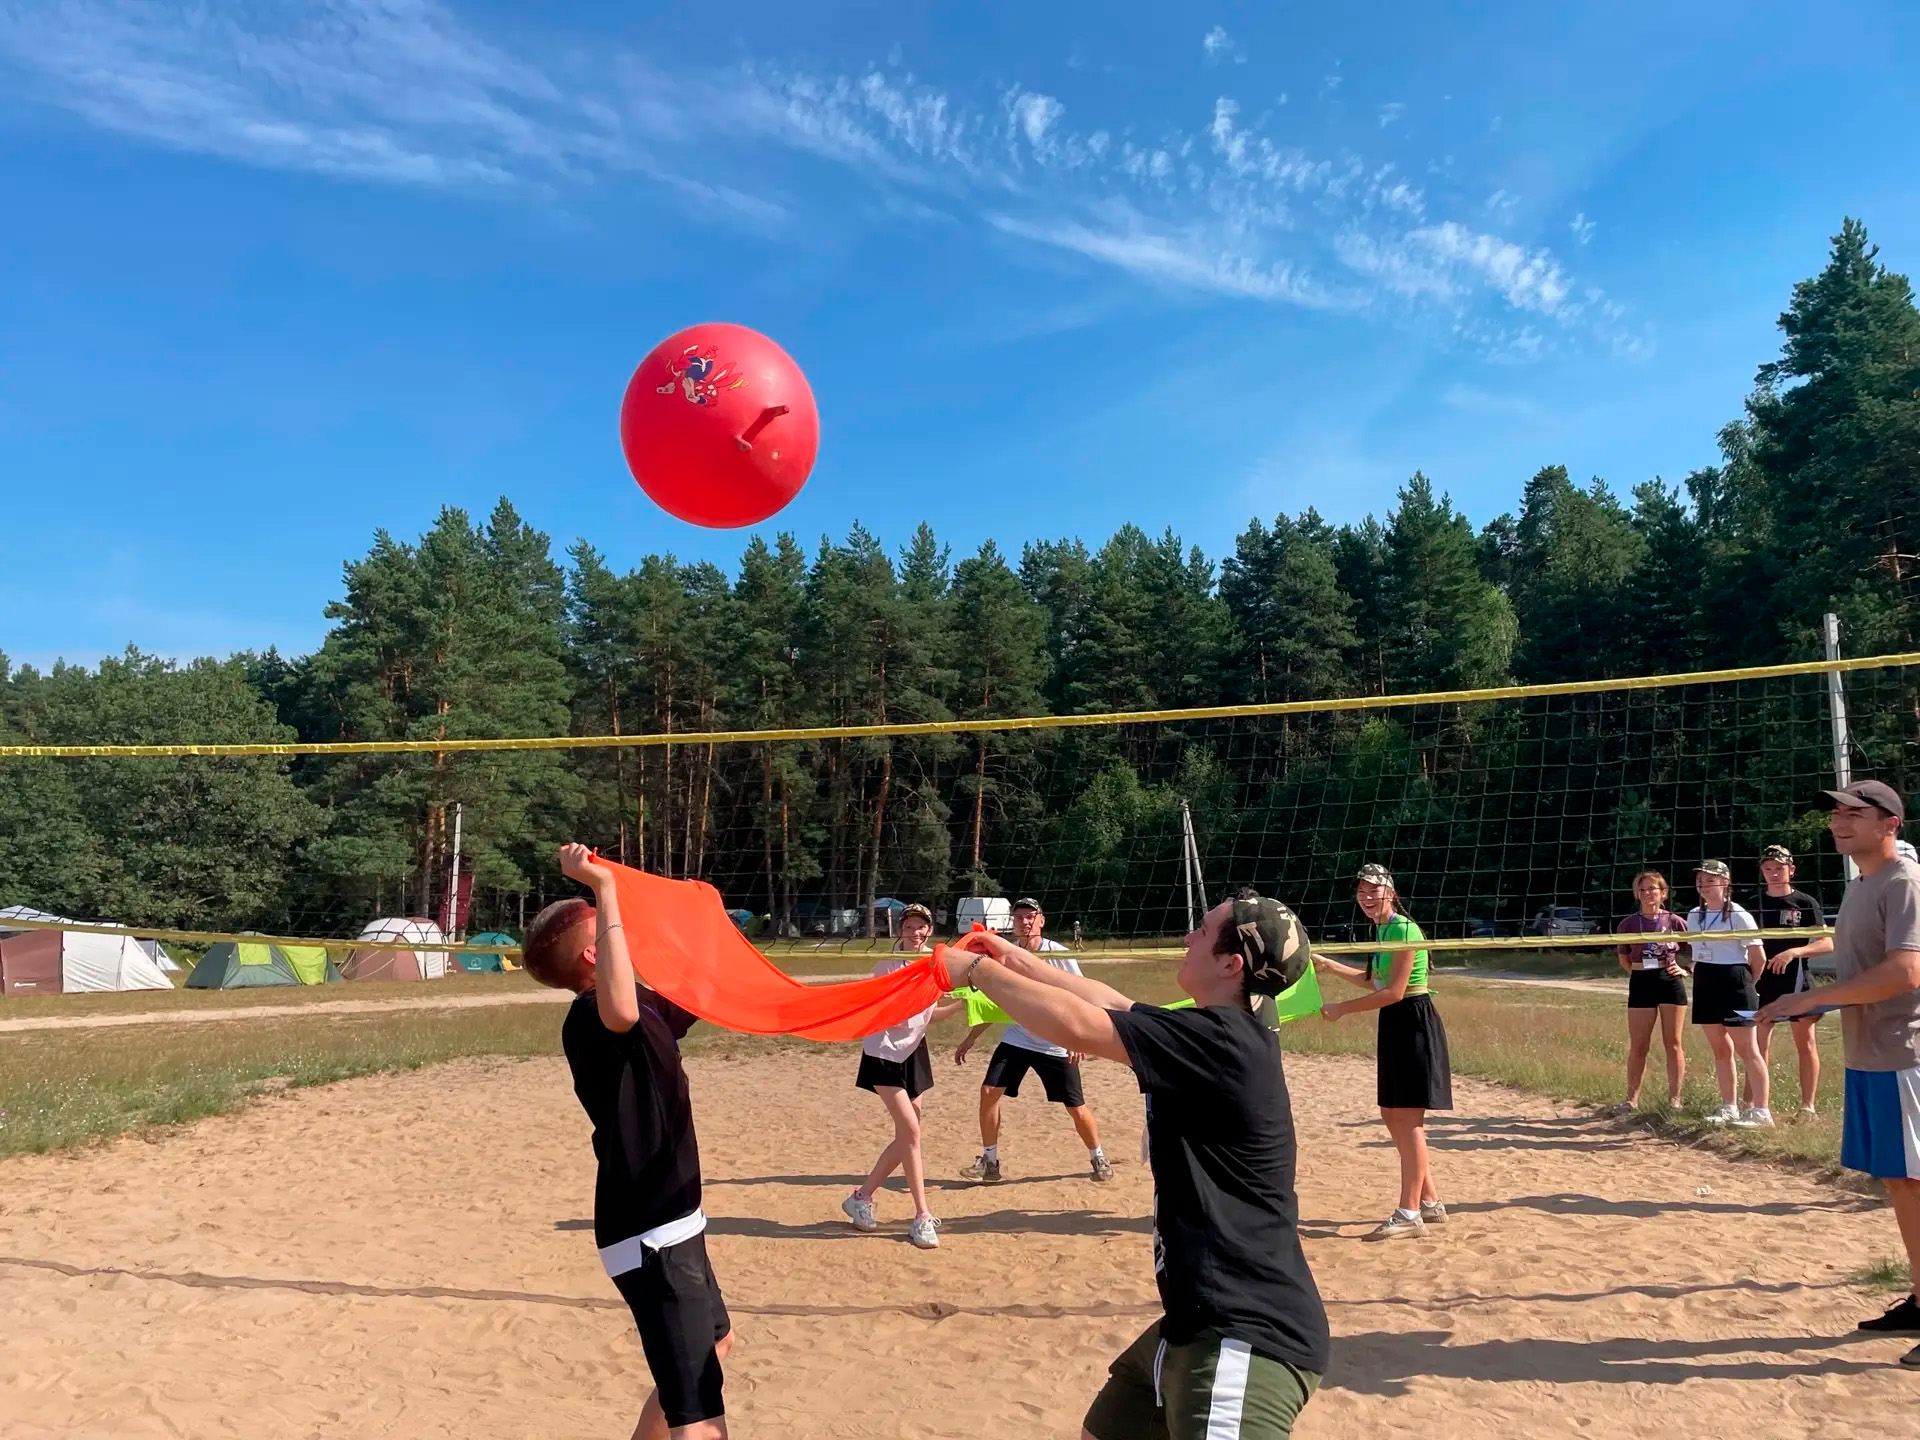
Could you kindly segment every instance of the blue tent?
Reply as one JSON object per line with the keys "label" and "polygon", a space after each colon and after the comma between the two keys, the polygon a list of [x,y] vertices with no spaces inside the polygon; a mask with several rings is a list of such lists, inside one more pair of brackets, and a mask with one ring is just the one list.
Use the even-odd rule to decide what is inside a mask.
{"label": "blue tent", "polygon": [[[463,951],[456,953],[455,960],[462,971],[473,973],[502,972],[506,967],[500,954],[483,951]],[[511,936],[501,932],[483,932],[467,937],[467,944],[480,944],[517,946],[518,942]]]}

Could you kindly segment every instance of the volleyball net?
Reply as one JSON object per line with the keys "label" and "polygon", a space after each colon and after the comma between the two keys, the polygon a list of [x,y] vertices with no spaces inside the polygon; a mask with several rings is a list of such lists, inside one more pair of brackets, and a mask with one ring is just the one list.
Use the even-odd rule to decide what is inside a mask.
{"label": "volleyball net", "polygon": [[310,943],[351,941],[375,917],[429,917],[451,936],[491,934],[460,948],[506,950],[539,906],[570,891],[553,861],[557,842],[578,838],[637,868],[713,883],[746,932],[771,944],[830,945],[893,934],[906,903],[927,904],[946,934],[1028,896],[1045,907],[1051,937],[1116,952],[1167,950],[1207,906],[1248,884],[1293,906],[1320,949],[1368,949],[1352,886],[1362,863],[1390,869],[1405,909],[1442,946],[1475,949],[1606,945],[1643,869],[1664,873],[1682,910],[1701,860],[1727,860],[1742,904],[1758,893],[1760,850],[1782,844],[1798,857],[1797,885],[1836,905],[1846,876],[1826,837],[1822,794],[1844,775],[1880,777],[1904,792],[1920,772],[1920,653],[1598,682],[1131,714],[1007,717],[976,721],[633,735],[502,736],[452,710],[426,734],[352,742],[200,739],[0,744],[0,776],[27,815],[76,819],[9,843],[54,853],[0,856],[0,903],[108,917],[136,935],[192,944],[251,933]]}

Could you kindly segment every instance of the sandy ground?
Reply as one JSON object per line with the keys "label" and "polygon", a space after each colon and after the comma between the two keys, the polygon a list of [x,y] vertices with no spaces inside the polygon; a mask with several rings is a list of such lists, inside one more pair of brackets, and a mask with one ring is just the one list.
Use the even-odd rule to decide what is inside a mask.
{"label": "sandy ground", "polygon": [[[592,1173],[586,1131],[558,1061],[458,1064],[284,1095],[160,1139],[0,1163],[0,1435],[275,1437],[625,1436],[649,1381],[627,1315],[599,1270],[588,1226]],[[1333,1317],[1335,1366],[1296,1432],[1302,1437],[1473,1436],[1891,1437],[1920,1412],[1920,1376],[1893,1364],[1911,1341],[1856,1338],[1853,1322],[1887,1303],[1846,1277],[1898,1247],[1889,1213],[1807,1178],[1650,1140],[1496,1087],[1458,1083],[1459,1113],[1436,1128],[1440,1180],[1455,1219],[1423,1240],[1375,1247],[1357,1238],[1391,1204],[1393,1157],[1370,1113],[1371,1064],[1344,1058],[1291,1057],[1308,1251]],[[904,1243],[905,1196],[882,1197],[883,1233],[858,1237],[838,1218],[837,1203],[884,1139],[877,1102],[852,1088],[853,1054],[842,1050],[691,1061],[707,1176],[712,1252],[740,1337],[727,1379],[736,1436],[1071,1436],[1110,1359],[1156,1312],[1149,1265],[1150,1181],[1135,1156],[1142,1105],[1123,1071],[1096,1063],[1087,1078],[1120,1178],[1095,1186],[1064,1116],[1030,1096],[1009,1103],[1002,1148],[1010,1179],[995,1189],[938,1181],[943,1248],[919,1253]],[[973,1069],[956,1075],[946,1058],[928,1107],[930,1170],[949,1177],[975,1152]]]}

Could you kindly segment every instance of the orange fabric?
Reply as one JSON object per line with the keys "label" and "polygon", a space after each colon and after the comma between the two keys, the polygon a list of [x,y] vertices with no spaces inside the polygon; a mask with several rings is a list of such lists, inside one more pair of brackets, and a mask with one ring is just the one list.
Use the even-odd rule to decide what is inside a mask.
{"label": "orange fabric", "polygon": [[669,1000],[709,1022],[742,1033],[795,1035],[823,1042],[858,1039],[893,1026],[935,1004],[951,987],[942,947],[888,975],[853,982],[807,986],[784,973],[741,933],[727,914],[718,891],[704,882],[669,880],[596,857],[613,872],[631,965],[642,982]]}

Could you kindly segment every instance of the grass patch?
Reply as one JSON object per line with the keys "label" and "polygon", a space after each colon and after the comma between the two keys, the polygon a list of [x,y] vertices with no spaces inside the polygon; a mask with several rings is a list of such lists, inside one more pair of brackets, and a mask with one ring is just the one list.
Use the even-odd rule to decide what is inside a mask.
{"label": "grass patch", "polygon": [[1625,984],[1626,975],[1619,967],[1615,954],[1609,950],[1518,949],[1439,952],[1440,962],[1435,968],[1471,971],[1496,972],[1554,978],[1612,979]]}
{"label": "grass patch", "polygon": [[221,990],[187,989],[0,997],[0,1019],[71,1015],[110,1014],[303,1005],[330,1001],[482,995],[540,988],[522,972],[463,973],[434,981],[358,981],[325,985],[246,988]]}
{"label": "grass patch", "polygon": [[1911,1268],[1905,1263],[1888,1257],[1883,1257],[1849,1277],[1854,1283],[1870,1288],[1884,1290],[1897,1293],[1910,1291],[1912,1286]]}

